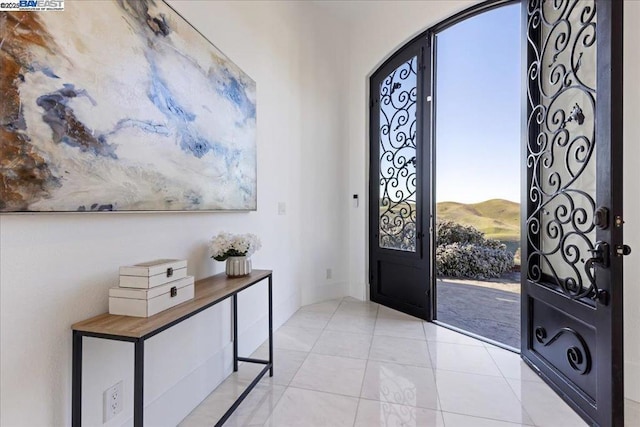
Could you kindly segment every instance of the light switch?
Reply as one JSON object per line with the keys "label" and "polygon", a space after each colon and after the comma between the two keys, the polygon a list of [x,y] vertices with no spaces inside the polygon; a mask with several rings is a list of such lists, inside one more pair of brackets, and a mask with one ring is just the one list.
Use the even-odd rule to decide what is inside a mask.
{"label": "light switch", "polygon": [[278,205],[278,215],[285,215],[286,213],[286,203],[284,202],[279,202]]}

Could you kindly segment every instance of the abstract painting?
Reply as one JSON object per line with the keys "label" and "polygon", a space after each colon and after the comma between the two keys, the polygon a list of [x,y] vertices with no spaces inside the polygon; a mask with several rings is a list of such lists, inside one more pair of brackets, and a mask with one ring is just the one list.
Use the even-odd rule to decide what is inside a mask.
{"label": "abstract painting", "polygon": [[227,58],[166,3],[152,0],[85,0],[68,2],[63,12],[0,12],[0,212],[256,210],[256,83]]}

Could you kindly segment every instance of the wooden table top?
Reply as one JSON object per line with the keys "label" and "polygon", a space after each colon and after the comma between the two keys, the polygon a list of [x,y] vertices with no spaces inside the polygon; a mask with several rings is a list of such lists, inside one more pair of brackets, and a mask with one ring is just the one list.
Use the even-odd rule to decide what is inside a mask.
{"label": "wooden table top", "polygon": [[250,286],[268,277],[273,272],[270,270],[253,270],[250,275],[236,278],[228,278],[224,272],[195,282],[195,294],[194,299],[180,304],[147,318],[117,315],[105,313],[72,325],[71,329],[78,331],[132,338],[142,338],[159,330],[163,330],[166,326],[206,307],[214,304],[245,288]]}

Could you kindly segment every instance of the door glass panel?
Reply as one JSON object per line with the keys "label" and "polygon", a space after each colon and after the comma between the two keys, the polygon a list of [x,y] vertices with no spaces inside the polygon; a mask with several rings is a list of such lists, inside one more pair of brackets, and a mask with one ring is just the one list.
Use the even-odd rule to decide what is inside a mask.
{"label": "door glass panel", "polygon": [[542,19],[538,22],[543,49],[539,52],[540,60],[532,63],[528,71],[531,85],[539,85],[540,99],[532,100],[532,112],[529,118],[530,136],[528,143],[529,154],[527,163],[532,181],[528,196],[531,206],[528,222],[529,259],[527,275],[530,280],[560,287],[565,292],[575,297],[586,292],[591,286],[584,267],[595,242],[595,227],[593,223],[595,209],[596,179],[595,132],[596,66],[595,6],[593,0],[585,0],[577,2],[547,2],[542,5]]}
{"label": "door glass panel", "polygon": [[379,245],[383,248],[412,252],[416,252],[416,186],[417,182],[416,167],[416,132],[417,70],[417,58],[415,56],[397,68],[383,80],[380,86],[380,127],[379,131],[380,143],[380,172],[379,181],[380,189],[379,212]]}

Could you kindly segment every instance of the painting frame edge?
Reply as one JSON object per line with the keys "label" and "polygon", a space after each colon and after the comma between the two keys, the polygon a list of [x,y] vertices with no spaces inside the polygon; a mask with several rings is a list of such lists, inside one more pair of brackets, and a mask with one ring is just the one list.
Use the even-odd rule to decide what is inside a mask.
{"label": "painting frame edge", "polygon": [[254,190],[254,196],[255,202],[252,207],[247,208],[213,209],[130,209],[76,210],[4,210],[0,209],[0,216],[62,215],[93,214],[131,214],[135,215],[146,214],[191,214],[220,213],[225,214],[257,212],[259,191],[258,178],[259,169],[258,162],[259,147],[258,142],[258,114],[257,103],[258,85],[256,80],[237,64],[198,28],[171,4],[166,0],[154,0],[165,6],[174,14],[176,18],[180,19],[219,54],[226,60],[243,73],[254,85],[254,102],[255,110],[254,139],[253,143],[254,149],[254,161],[253,170],[255,171]]}

